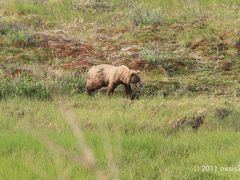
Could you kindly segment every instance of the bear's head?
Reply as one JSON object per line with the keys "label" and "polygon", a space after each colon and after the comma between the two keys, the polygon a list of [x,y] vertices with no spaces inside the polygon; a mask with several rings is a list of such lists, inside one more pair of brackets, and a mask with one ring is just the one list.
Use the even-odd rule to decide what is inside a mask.
{"label": "bear's head", "polygon": [[139,74],[140,71],[137,71],[131,70],[130,75],[129,84],[135,84],[140,83],[141,80]]}
{"label": "bear's head", "polygon": [[130,84],[132,84],[136,86],[137,90],[136,95],[135,93],[133,98],[135,99],[136,97],[138,100],[139,96],[140,96],[142,95],[143,87],[141,83],[141,80],[139,74],[140,71],[131,71],[130,80]]}
{"label": "bear's head", "polygon": [[122,67],[121,65],[118,69],[118,73],[121,81],[126,84],[133,84],[137,85],[141,87],[142,86],[141,84],[141,80],[139,75],[140,71],[131,70],[127,68],[127,67],[123,65]]}

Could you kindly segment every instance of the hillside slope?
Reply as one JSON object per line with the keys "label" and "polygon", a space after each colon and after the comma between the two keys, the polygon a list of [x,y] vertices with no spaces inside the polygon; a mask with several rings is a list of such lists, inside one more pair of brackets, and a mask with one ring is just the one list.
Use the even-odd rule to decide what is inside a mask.
{"label": "hillside slope", "polygon": [[[61,71],[63,75],[68,74],[80,74],[95,64],[105,63],[117,65],[125,64],[134,69],[140,69],[145,83],[145,93],[149,95],[160,94],[166,96],[188,94],[208,94],[234,96],[239,96],[239,82],[240,62],[239,58],[240,48],[239,1],[216,1],[212,0],[194,1],[190,4],[186,1],[163,1],[110,1],[87,1],[83,3],[76,1],[32,1],[28,0],[18,1],[11,0],[6,2],[1,0],[0,48],[1,46],[0,65],[2,75],[12,78],[22,73],[28,74],[35,69],[53,69],[53,71]],[[2,86],[9,86],[5,82],[1,82]],[[80,81],[77,87],[83,87]],[[10,93],[2,92],[3,96]]]}

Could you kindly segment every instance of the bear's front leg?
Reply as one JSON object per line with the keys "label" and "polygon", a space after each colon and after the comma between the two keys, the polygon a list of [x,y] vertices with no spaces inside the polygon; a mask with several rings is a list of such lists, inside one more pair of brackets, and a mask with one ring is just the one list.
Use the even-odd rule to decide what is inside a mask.
{"label": "bear's front leg", "polygon": [[92,96],[92,94],[94,90],[90,90],[89,88],[86,88],[87,95]]}
{"label": "bear's front leg", "polygon": [[125,88],[125,92],[127,96],[131,99],[133,99],[131,86],[127,84],[123,84]]}
{"label": "bear's front leg", "polygon": [[114,90],[115,89],[117,85],[113,83],[109,83],[107,90],[107,93],[109,96],[113,94]]}

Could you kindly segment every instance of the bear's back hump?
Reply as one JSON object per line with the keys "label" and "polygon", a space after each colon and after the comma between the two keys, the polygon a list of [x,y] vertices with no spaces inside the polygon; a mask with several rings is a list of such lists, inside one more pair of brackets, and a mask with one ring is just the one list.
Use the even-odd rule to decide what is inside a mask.
{"label": "bear's back hump", "polygon": [[93,66],[93,67],[89,69],[89,74],[90,78],[92,76],[96,78],[96,77],[100,79],[103,78],[105,79],[106,78],[115,71],[116,67],[110,65],[104,64],[100,65]]}

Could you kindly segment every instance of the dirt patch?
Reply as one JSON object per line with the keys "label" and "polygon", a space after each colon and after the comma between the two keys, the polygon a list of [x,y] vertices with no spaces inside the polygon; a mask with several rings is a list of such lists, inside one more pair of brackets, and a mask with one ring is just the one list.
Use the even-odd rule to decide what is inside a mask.
{"label": "dirt patch", "polygon": [[[148,68],[149,64],[139,58],[139,53],[140,49],[137,45],[132,45],[126,42],[119,42],[113,38],[103,35],[97,35],[94,37],[94,41],[100,42],[96,44],[92,42],[87,43],[82,41],[70,38],[68,36],[64,31],[58,31],[55,33],[39,33],[34,35],[33,38],[37,39],[40,43],[42,47],[46,49],[50,49],[52,56],[61,59],[68,58],[67,62],[59,64],[61,68],[68,69],[80,69],[84,70],[88,69],[94,65],[103,63],[117,65],[128,65],[134,69],[141,69]],[[100,30],[97,32],[107,33],[102,29]],[[124,29],[121,33],[125,33]],[[117,32],[113,31],[112,34]]]}
{"label": "dirt patch", "polygon": [[82,42],[69,38],[68,39],[62,31],[61,33],[55,34],[39,33],[34,36],[35,38],[39,40],[44,48],[49,48],[55,56],[55,57],[60,58],[68,58],[74,60],[73,62],[68,62],[64,64],[61,64],[61,68],[62,67],[66,69],[73,69],[81,67],[82,68],[87,68],[91,67],[94,63],[94,59],[98,58],[99,54],[97,54],[92,46],[86,43]]}
{"label": "dirt patch", "polygon": [[210,37],[201,37],[203,36],[193,38],[187,45],[188,48],[200,57],[204,57],[205,59],[212,60],[226,60],[225,56],[226,57],[236,57],[238,53],[239,55],[240,49],[240,41],[237,33],[233,31],[219,32],[216,31],[218,30],[212,30],[211,35]]}

